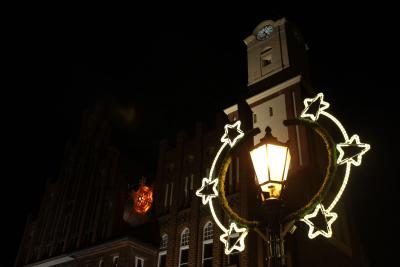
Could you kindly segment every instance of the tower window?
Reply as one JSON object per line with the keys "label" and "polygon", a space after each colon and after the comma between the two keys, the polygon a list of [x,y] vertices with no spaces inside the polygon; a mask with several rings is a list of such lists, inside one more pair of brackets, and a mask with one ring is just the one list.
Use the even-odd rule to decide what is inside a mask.
{"label": "tower window", "polygon": [[262,57],[262,67],[265,67],[271,64],[272,62],[272,57],[270,54]]}
{"label": "tower window", "polygon": [[254,113],[253,116],[253,123],[257,123],[257,114]]}
{"label": "tower window", "polygon": [[272,49],[271,47],[267,47],[263,49],[261,53],[261,63],[262,67],[265,67],[271,64],[272,62]]}
{"label": "tower window", "polygon": [[271,118],[273,115],[273,108],[271,107],[269,107],[269,114]]}

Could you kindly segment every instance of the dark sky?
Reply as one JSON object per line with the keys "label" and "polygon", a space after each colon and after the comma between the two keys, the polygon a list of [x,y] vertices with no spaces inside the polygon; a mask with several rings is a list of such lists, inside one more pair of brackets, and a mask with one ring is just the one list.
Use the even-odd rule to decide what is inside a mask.
{"label": "dark sky", "polygon": [[[162,137],[173,136],[179,129],[190,129],[197,120],[213,119],[215,113],[232,104],[247,91],[246,49],[243,39],[249,35],[257,24],[267,18],[284,16],[298,25],[308,45],[312,79],[315,90],[324,92],[334,111],[351,133],[358,133],[362,141],[369,142],[372,148],[364,158],[364,164],[356,169],[346,194],[351,194],[356,222],[367,252],[373,264],[377,264],[384,244],[389,244],[394,237],[396,192],[398,181],[393,169],[396,131],[395,107],[397,94],[398,48],[395,33],[396,20],[389,7],[367,5],[351,8],[328,4],[315,7],[278,7],[254,14],[249,10],[234,14],[227,12],[213,14],[182,12],[178,15],[168,14],[160,16],[138,10],[131,14],[89,12],[77,15],[71,14],[64,17],[32,15],[15,20],[8,40],[6,80],[10,82],[2,87],[3,117],[2,129],[5,133],[6,161],[2,190],[3,218],[7,239],[7,257],[1,258],[5,267],[12,264],[21,238],[27,214],[38,208],[47,177],[57,177],[65,143],[78,133],[82,111],[99,103],[106,103],[128,115],[129,120],[120,120],[116,127],[120,151],[133,159],[142,167],[135,175],[150,175],[154,172],[158,143]],[[395,250],[385,247],[387,256]]]}

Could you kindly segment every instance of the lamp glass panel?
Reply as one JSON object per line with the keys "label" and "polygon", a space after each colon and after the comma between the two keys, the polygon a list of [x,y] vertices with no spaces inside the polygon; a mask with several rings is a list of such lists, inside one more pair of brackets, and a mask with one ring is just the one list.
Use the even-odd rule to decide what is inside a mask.
{"label": "lamp glass panel", "polygon": [[288,168],[290,161],[290,154],[287,147],[268,144],[267,147],[267,168],[269,168],[269,180],[273,181],[277,181],[280,182],[286,180],[286,179]]}
{"label": "lamp glass panel", "polygon": [[255,172],[256,172],[257,179],[259,184],[262,184],[268,181],[267,166],[267,156],[266,158],[267,153],[267,149],[266,145],[262,145],[262,146],[256,148],[251,151],[250,152],[251,157]]}

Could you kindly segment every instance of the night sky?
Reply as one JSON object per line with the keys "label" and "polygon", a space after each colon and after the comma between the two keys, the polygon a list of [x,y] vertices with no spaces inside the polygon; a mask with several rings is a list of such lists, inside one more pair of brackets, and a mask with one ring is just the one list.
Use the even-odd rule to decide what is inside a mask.
{"label": "night sky", "polygon": [[11,31],[8,40],[6,80],[11,82],[2,85],[3,121],[5,170],[2,180],[2,220],[7,238],[2,240],[7,247],[0,266],[12,266],[28,213],[37,211],[43,192],[46,179],[57,177],[66,142],[78,135],[82,111],[100,103],[114,110],[114,143],[123,155],[138,165],[131,177],[154,176],[159,141],[164,137],[174,137],[177,132],[185,129],[190,132],[196,121],[214,120],[215,113],[232,104],[247,92],[246,45],[242,42],[262,20],[285,16],[299,27],[309,48],[310,71],[314,89],[325,93],[325,99],[331,103],[331,110],[347,128],[350,134],[357,133],[364,142],[370,143],[372,148],[363,158],[363,165],[355,167],[346,193],[351,195],[354,215],[366,252],[374,266],[381,266],[381,259],[388,263],[395,248],[388,245],[395,239],[397,190],[399,176],[394,170],[398,136],[396,99],[398,92],[398,44],[396,40],[395,18],[388,7],[362,6],[350,10],[334,5],[322,5],[317,12],[309,7],[290,7],[275,8],[253,14],[250,9],[243,13],[203,14],[193,15],[189,12],[159,16],[137,10],[131,14],[93,12],[63,17],[31,16],[15,20],[16,31]]}

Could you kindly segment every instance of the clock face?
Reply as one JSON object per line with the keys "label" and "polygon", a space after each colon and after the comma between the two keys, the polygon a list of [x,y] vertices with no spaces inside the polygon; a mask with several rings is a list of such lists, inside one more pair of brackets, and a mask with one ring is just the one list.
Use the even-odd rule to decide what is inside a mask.
{"label": "clock face", "polygon": [[256,36],[257,40],[264,40],[270,37],[273,31],[273,29],[272,25],[267,25],[265,26],[258,32]]}

